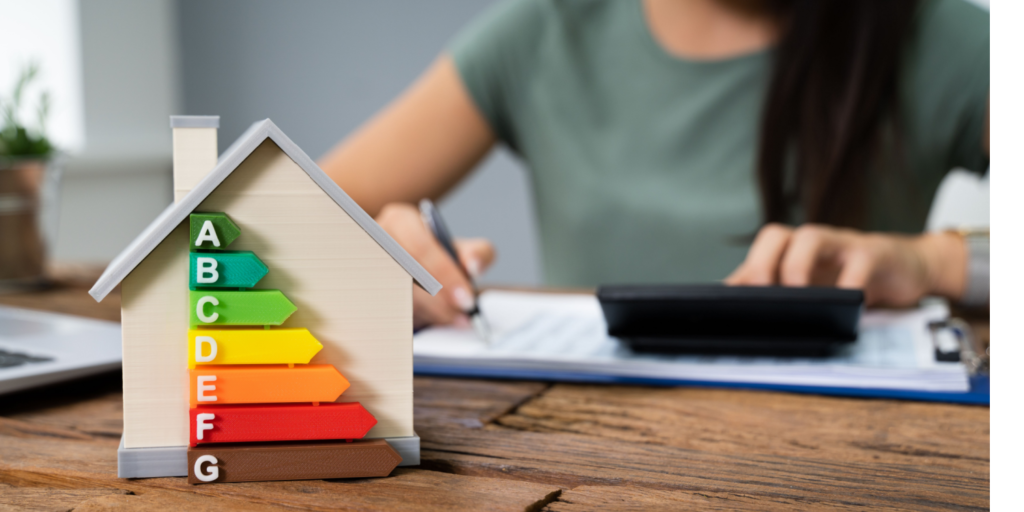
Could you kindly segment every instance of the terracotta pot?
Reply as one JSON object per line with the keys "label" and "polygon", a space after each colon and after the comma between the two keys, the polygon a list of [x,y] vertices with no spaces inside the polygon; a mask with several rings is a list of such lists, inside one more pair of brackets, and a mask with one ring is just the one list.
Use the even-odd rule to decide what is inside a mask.
{"label": "terracotta pot", "polygon": [[17,160],[0,164],[0,287],[31,285],[44,281],[46,246],[41,219],[47,172],[47,162],[42,160]]}

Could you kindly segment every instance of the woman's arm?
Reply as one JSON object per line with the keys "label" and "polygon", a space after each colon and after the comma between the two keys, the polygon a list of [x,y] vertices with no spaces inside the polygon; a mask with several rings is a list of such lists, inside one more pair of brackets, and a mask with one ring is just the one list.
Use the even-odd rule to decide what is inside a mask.
{"label": "woman's arm", "polygon": [[[320,160],[320,167],[445,287],[433,298],[419,288],[414,288],[414,322],[417,327],[429,324],[466,321],[462,312],[472,307],[471,287],[460,270],[421,221],[417,210],[413,205],[423,198],[437,199],[458,183],[493,146],[496,137],[472,101],[451,58],[444,54],[401,96]],[[494,249],[486,240],[455,241],[462,264],[475,273],[484,270],[494,258]]]}
{"label": "woman's arm", "polygon": [[465,89],[454,63],[448,55],[442,55],[408,90],[320,160],[320,167],[371,216],[376,216],[386,204],[397,202],[414,204],[423,198],[437,199],[447,192],[473,168],[495,143],[495,136]]}

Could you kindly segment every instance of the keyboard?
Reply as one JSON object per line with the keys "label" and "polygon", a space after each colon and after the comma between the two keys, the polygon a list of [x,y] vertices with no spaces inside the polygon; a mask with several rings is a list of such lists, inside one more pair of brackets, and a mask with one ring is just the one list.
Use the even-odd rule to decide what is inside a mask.
{"label": "keyboard", "polygon": [[0,369],[21,366],[26,364],[48,362],[53,360],[53,358],[41,356],[37,356],[16,352],[11,352],[0,348]]}

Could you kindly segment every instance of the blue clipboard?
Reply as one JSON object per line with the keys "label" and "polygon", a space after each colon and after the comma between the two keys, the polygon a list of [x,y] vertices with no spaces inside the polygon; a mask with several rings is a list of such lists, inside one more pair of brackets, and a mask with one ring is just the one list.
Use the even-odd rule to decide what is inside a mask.
{"label": "blue clipboard", "polygon": [[822,395],[924,401],[980,405],[990,405],[989,375],[970,376],[971,391],[965,393],[917,391],[909,390],[809,386],[744,383],[616,376],[575,372],[521,369],[470,368],[418,363],[414,363],[414,374],[424,376],[443,376],[473,378],[529,380],[609,384],[626,384],[669,387],[682,386],[769,390]]}

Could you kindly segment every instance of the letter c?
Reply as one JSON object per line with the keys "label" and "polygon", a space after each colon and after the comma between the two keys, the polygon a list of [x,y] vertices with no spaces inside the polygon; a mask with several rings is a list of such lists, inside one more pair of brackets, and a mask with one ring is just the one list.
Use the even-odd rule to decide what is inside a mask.
{"label": "letter c", "polygon": [[[197,479],[203,482],[211,482],[219,478],[219,468],[215,465],[219,462],[216,457],[212,455],[204,455],[197,458],[194,465],[194,474]],[[208,472],[203,474],[201,464],[209,462],[211,465],[207,467]]]}
{"label": "letter c", "polygon": [[204,305],[208,303],[214,306],[218,306],[219,302],[217,298],[213,296],[203,296],[197,301],[196,310],[196,314],[200,321],[204,323],[214,323],[219,317],[219,313],[215,312],[208,316],[204,312]]}

